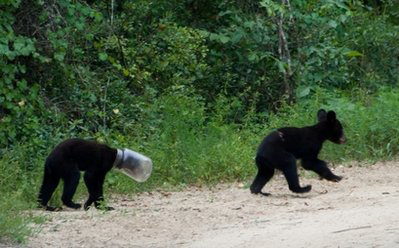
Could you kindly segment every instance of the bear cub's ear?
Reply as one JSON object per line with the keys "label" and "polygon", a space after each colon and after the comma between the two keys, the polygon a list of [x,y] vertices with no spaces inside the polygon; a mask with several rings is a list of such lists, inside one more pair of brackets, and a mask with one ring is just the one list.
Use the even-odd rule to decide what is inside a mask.
{"label": "bear cub's ear", "polygon": [[333,111],[329,111],[327,114],[327,121],[332,122],[336,120],[336,113]]}
{"label": "bear cub's ear", "polygon": [[320,109],[317,113],[317,118],[319,122],[325,121],[327,118],[327,113],[324,109]]}

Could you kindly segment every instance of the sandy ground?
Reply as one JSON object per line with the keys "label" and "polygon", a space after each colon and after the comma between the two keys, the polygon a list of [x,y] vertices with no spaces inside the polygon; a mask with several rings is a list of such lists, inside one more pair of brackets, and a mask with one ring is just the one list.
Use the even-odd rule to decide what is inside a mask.
{"label": "sandy ground", "polygon": [[366,167],[339,167],[335,169],[336,174],[345,176],[341,182],[335,183],[320,180],[307,171],[300,179],[302,185],[312,184],[313,188],[310,193],[299,195],[290,192],[284,179],[278,173],[264,190],[273,194],[268,197],[250,194],[245,184],[249,182],[218,186],[211,189],[190,188],[182,192],[161,192],[147,193],[128,199],[114,198],[109,201],[116,210],[108,212],[98,211],[94,209],[87,211],[37,212],[47,216],[48,220],[28,242],[27,247],[150,247],[270,247],[341,247],[399,247],[399,162],[389,162]]}

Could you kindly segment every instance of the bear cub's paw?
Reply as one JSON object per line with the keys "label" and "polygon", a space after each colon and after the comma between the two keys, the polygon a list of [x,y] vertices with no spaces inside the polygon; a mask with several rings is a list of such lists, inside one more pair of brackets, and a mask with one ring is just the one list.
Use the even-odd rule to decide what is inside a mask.
{"label": "bear cub's paw", "polygon": [[54,212],[62,211],[62,207],[58,207],[46,206],[41,206],[39,207],[47,211]]}
{"label": "bear cub's paw", "polygon": [[344,178],[341,176],[333,175],[335,176],[330,177],[332,178],[326,179],[333,182],[338,182],[342,180]]}
{"label": "bear cub's paw", "polygon": [[81,208],[81,204],[70,202],[72,203],[64,203],[64,205],[70,208],[75,209],[80,209]]}
{"label": "bear cub's paw", "polygon": [[311,191],[312,187],[311,185],[307,185],[303,187],[294,188],[290,187],[290,190],[295,193],[306,193],[310,191]]}

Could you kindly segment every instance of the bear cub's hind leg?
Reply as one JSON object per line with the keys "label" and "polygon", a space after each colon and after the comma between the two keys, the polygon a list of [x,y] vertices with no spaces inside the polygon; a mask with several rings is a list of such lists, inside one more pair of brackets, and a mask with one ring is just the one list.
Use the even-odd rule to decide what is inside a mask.
{"label": "bear cub's hind leg", "polygon": [[255,194],[259,194],[259,193],[265,196],[269,196],[271,194],[261,192],[262,189],[271,178],[273,177],[275,169],[268,166],[266,160],[266,159],[261,156],[257,156],[256,159],[256,163],[258,170],[258,172],[253,182],[250,187],[250,189],[251,193]]}
{"label": "bear cub's hind leg", "polygon": [[77,209],[81,208],[81,204],[75,203],[72,200],[73,197],[76,191],[77,187],[79,183],[80,175],[80,170],[76,169],[72,171],[67,175],[63,177],[64,185],[62,199],[64,205],[68,207],[73,209]]}
{"label": "bear cub's hind leg", "polygon": [[256,194],[260,193],[261,194],[265,196],[269,196],[271,194],[261,192],[262,189],[269,180],[273,177],[274,173],[274,169],[272,168],[260,168],[259,167],[258,172],[253,182],[250,187],[251,193]]}

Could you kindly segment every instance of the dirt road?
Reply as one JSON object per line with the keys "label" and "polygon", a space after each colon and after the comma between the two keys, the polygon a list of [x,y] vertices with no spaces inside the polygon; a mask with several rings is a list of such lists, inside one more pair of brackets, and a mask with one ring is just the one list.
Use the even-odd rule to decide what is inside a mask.
{"label": "dirt road", "polygon": [[308,172],[300,179],[302,185],[312,184],[313,188],[310,193],[301,195],[290,193],[285,181],[278,173],[264,189],[273,195],[267,197],[251,194],[242,182],[231,185],[221,185],[211,189],[190,188],[182,192],[160,192],[143,194],[130,199],[110,199],[111,205],[117,209],[110,212],[103,212],[92,209],[86,212],[82,210],[44,213],[49,219],[41,228],[41,231],[30,239],[27,245],[34,248],[49,247],[216,247],[317,247],[399,247],[399,162],[391,162],[367,167],[337,167],[335,173],[345,177],[340,183],[332,183],[309,176]]}

